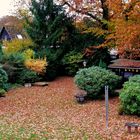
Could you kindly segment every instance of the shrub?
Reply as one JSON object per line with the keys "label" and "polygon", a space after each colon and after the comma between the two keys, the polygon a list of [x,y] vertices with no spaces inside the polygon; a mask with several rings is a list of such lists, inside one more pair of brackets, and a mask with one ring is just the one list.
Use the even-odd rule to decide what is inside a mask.
{"label": "shrub", "polygon": [[5,83],[4,86],[4,90],[7,91],[12,88],[13,84],[9,83]]}
{"label": "shrub", "polygon": [[0,69],[0,84],[1,88],[6,82],[7,84],[8,78],[7,74],[1,67]]}
{"label": "shrub", "polygon": [[79,71],[77,73],[75,77],[75,82],[76,84],[79,88],[84,90],[87,91],[88,95],[89,96],[93,98],[96,98],[103,95],[104,93],[104,86],[107,85],[109,86],[109,93],[113,93],[113,90],[117,87],[120,80],[120,77],[116,75],[110,71],[96,66],[93,66],[89,68],[82,69]]}
{"label": "shrub", "polygon": [[0,97],[4,96],[6,92],[5,90],[0,88]]}
{"label": "shrub", "polygon": [[23,54],[23,55],[26,60],[29,59],[33,58],[34,56],[34,51],[31,49],[27,49],[25,50],[24,50],[22,54]]}
{"label": "shrub", "polygon": [[132,115],[136,115],[140,116],[140,81],[139,83],[140,79],[140,75],[136,76],[135,76],[129,79],[130,80],[124,83],[123,88],[120,94],[120,101],[121,103],[120,102],[121,106],[120,107],[123,113]]}
{"label": "shrub", "polygon": [[16,82],[24,84],[25,83],[33,83],[40,80],[40,78],[36,72],[26,69],[23,69],[20,74],[19,77],[18,81]]}
{"label": "shrub", "polygon": [[20,74],[23,69],[25,68],[24,63],[25,59],[23,55],[24,54],[18,53],[14,53],[7,56],[4,56],[3,60],[2,64],[3,62],[3,68],[7,73],[8,74],[9,82],[14,83],[16,83],[18,81],[19,77]]}
{"label": "shrub", "polygon": [[82,53],[78,53],[74,51],[69,52],[71,53],[66,54],[62,60],[63,65],[65,66],[66,74],[71,75],[75,75],[78,70],[82,65],[83,59],[83,54]]}
{"label": "shrub", "polygon": [[100,59],[99,63],[99,67],[103,68],[107,68],[107,64],[106,63],[101,60],[103,59]]}
{"label": "shrub", "polygon": [[36,72],[39,74],[40,74],[44,75],[45,73],[46,68],[47,64],[46,59],[28,59],[30,60],[26,60],[25,63],[26,68],[27,68]]}
{"label": "shrub", "polygon": [[135,82],[140,83],[140,75],[136,75],[134,76],[129,78],[130,83],[131,82]]}
{"label": "shrub", "polygon": [[24,51],[24,50],[29,48],[29,47],[33,46],[33,44],[31,40],[27,39],[19,40],[20,39],[15,39],[9,42],[10,41],[4,41],[3,44],[5,47],[4,52],[6,55],[10,55],[10,54]]}
{"label": "shrub", "polygon": [[0,42],[0,62],[2,60],[3,54],[2,48],[2,44]]}
{"label": "shrub", "polygon": [[6,72],[0,67],[0,96],[3,96],[4,95],[6,91],[5,90],[5,86],[8,80],[8,77]]}
{"label": "shrub", "polygon": [[25,59],[24,55],[19,52],[15,53],[11,53],[10,55],[6,55],[4,56],[3,61],[2,63],[6,63],[14,67],[20,68],[24,66],[24,63]]}

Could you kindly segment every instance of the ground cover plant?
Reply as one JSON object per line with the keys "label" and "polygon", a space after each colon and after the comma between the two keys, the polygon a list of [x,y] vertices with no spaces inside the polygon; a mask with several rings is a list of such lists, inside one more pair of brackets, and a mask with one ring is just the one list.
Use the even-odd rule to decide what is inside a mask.
{"label": "ground cover plant", "polygon": [[107,130],[105,127],[105,104],[104,100],[89,101],[85,104],[78,104],[75,100],[74,95],[76,91],[76,86],[73,81],[73,78],[67,77],[61,77],[52,82],[50,82],[49,86],[43,87],[36,87],[26,88],[24,87],[11,90],[6,94],[6,98],[0,98],[0,139],[18,139],[23,140],[33,138],[31,139],[43,140],[47,139],[68,140],[74,139],[75,140],[113,140],[117,139],[126,140],[139,140],[139,133],[128,133],[124,126],[126,122],[135,122],[140,123],[139,117],[133,116],[122,115],[118,115],[119,99],[116,97],[109,100],[109,127]]}

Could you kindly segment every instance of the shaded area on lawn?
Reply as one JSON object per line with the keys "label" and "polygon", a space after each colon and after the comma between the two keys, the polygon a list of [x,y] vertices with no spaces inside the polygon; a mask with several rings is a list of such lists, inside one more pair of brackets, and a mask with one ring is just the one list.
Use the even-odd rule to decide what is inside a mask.
{"label": "shaded area on lawn", "polygon": [[109,104],[109,127],[108,132],[105,128],[105,104],[104,100],[100,101],[91,101],[84,104],[79,104],[75,101],[74,96],[76,90],[76,86],[74,85],[73,78],[67,77],[61,77],[52,82],[49,83],[49,86],[42,87],[20,88],[9,91],[5,98],[0,98],[0,138],[5,138],[7,137],[21,139],[25,138],[30,139],[28,138],[42,139],[54,139],[61,140],[65,139],[74,140],[87,140],[100,140],[104,139],[117,140],[136,140],[140,139],[140,135],[136,133],[128,134],[124,126],[126,122],[135,122],[140,123],[140,118],[133,116],[122,116],[118,115],[118,110],[119,102],[118,98],[110,99]]}

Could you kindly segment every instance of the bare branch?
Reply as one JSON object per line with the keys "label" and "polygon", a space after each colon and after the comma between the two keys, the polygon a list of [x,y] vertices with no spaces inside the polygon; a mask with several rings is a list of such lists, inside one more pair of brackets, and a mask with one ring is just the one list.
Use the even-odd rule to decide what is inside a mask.
{"label": "bare branch", "polygon": [[65,1],[62,6],[66,5],[75,11],[75,12],[83,14],[88,16],[100,23],[102,23],[102,20],[96,16],[95,16],[87,11],[80,10],[73,7],[72,5]]}

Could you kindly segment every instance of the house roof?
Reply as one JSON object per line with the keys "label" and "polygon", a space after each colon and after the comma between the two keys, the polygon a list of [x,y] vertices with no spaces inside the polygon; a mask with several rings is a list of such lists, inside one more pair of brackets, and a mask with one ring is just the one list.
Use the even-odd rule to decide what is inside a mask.
{"label": "house roof", "polygon": [[140,69],[140,60],[124,59],[118,59],[111,61],[114,63],[112,64],[111,64],[107,67],[110,68],[124,68],[127,69],[125,68],[131,69],[132,68],[136,69]]}
{"label": "house roof", "polygon": [[7,39],[7,40],[11,40],[12,39],[10,35],[6,29],[4,26],[0,32],[0,40]]}
{"label": "house roof", "polygon": [[[15,27],[9,26],[5,26],[7,27],[3,27],[0,31],[0,35],[1,37],[3,33],[3,29],[4,30],[8,33],[12,40],[12,38],[18,38],[17,34],[18,35],[20,35],[24,38],[26,38],[26,36],[24,32],[25,31],[20,31]],[[0,37],[0,39],[1,39],[1,38]]]}

